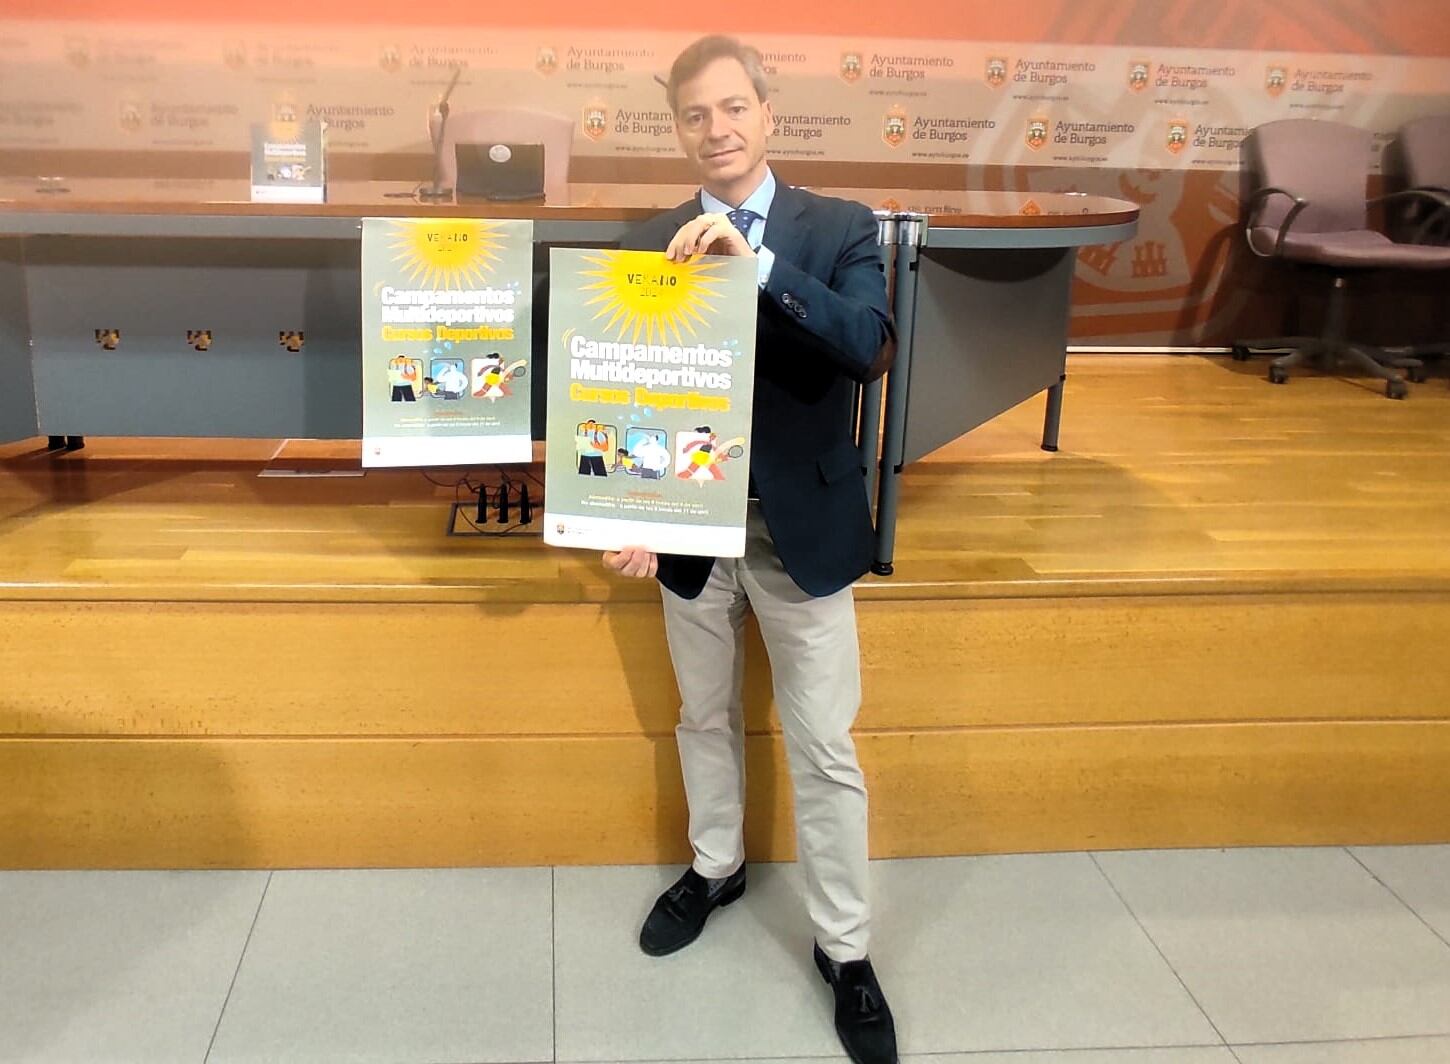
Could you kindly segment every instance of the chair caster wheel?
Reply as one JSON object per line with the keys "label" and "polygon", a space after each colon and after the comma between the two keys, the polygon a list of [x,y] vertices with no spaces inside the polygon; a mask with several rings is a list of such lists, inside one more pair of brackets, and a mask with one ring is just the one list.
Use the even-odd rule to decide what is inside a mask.
{"label": "chair caster wheel", "polygon": [[894,564],[887,562],[878,562],[872,562],[871,569],[872,573],[879,576],[888,577],[894,575]]}
{"label": "chair caster wheel", "polygon": [[1408,388],[1404,380],[1398,379],[1386,380],[1386,396],[1392,399],[1398,399],[1402,400],[1406,398],[1408,394]]}
{"label": "chair caster wheel", "polygon": [[1231,356],[1234,361],[1243,362],[1250,360],[1251,354],[1247,347],[1238,344],[1234,344],[1231,349]]}
{"label": "chair caster wheel", "polygon": [[1286,384],[1288,377],[1287,371],[1281,367],[1271,366],[1268,373],[1268,378],[1271,383],[1278,384]]}

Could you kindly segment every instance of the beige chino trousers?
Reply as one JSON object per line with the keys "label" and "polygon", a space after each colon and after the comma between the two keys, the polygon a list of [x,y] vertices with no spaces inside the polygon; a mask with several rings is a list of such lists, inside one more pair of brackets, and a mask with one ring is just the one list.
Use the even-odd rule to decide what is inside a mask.
{"label": "beige chino trousers", "polygon": [[792,581],[780,563],[757,503],[749,504],[746,555],[740,559],[717,559],[707,584],[697,599],[687,600],[662,587],[667,636],[682,703],[677,739],[689,809],[689,833],[697,873],[710,879],[731,875],[744,862],[743,827],[745,784],[742,695],[744,663],[743,625],[747,610],[755,612],[767,649],[794,791],[798,854],[806,877],[808,912],[821,948],[833,961],[855,960],[867,956],[869,933],[866,788],[850,732],[861,702],[859,646],[851,588],[820,599],[809,596]]}

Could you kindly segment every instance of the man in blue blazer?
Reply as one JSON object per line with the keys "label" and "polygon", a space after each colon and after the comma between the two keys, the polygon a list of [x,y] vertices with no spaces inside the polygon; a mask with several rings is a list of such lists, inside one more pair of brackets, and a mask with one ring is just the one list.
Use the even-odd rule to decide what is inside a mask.
{"label": "man in blue blazer", "polygon": [[894,1022],[868,956],[867,799],[850,729],[861,703],[859,653],[851,584],[870,567],[873,530],[860,462],[851,434],[853,385],[884,373],[892,332],[874,215],[863,205],[822,197],[778,183],[764,156],[773,121],[760,54],[729,37],[710,36],[693,43],[674,62],[666,87],[680,145],[701,179],[697,197],[639,227],[625,240],[626,248],[663,250],[674,261],[705,253],[754,257],[760,286],[746,552],[740,560],[659,555],[637,548],[605,554],[604,565],[627,576],[660,578],[669,648],[683,702],[677,737],[688,802],[693,864],[656,903],[641,931],[641,948],[652,956],[673,953],[699,936],[711,912],[740,898],[746,886],[743,841],[744,761],[741,701],[744,616],[755,612],[768,652],[795,794],[798,852],[807,880],[807,908],[815,930],[814,962],[835,995],[836,1029],[857,1064],[889,1064],[897,1059]]}

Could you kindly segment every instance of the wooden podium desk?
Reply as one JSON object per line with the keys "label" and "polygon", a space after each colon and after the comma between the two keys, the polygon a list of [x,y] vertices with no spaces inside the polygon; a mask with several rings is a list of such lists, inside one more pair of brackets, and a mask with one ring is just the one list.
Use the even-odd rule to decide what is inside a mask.
{"label": "wooden podium desk", "polygon": [[[675,185],[571,185],[569,203],[422,203],[404,183],[333,183],[327,205],[251,204],[246,180],[162,179],[0,179],[0,442],[38,435],[167,436],[349,439],[361,436],[359,238],[363,217],[524,217],[535,220],[534,425],[542,432],[547,253],[549,245],[611,245],[632,225],[690,196],[692,188]],[[1077,247],[1123,241],[1137,229],[1137,206],[1101,196],[1001,192],[816,189],[875,208],[899,333],[896,361],[885,385],[863,388],[857,429],[869,490],[877,496],[877,572],[890,573],[900,472],[902,467],[1040,391],[1050,393],[1044,447],[1056,449],[1072,277]]]}

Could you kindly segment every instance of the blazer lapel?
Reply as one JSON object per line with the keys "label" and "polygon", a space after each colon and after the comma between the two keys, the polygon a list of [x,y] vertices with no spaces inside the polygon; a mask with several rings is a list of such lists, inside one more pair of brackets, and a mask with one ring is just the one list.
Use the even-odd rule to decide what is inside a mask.
{"label": "blazer lapel", "polygon": [[781,182],[778,186],[768,214],[762,242],[777,256],[787,262],[798,264],[802,262],[800,251],[808,236],[808,228],[803,219],[808,202],[805,195]]}

